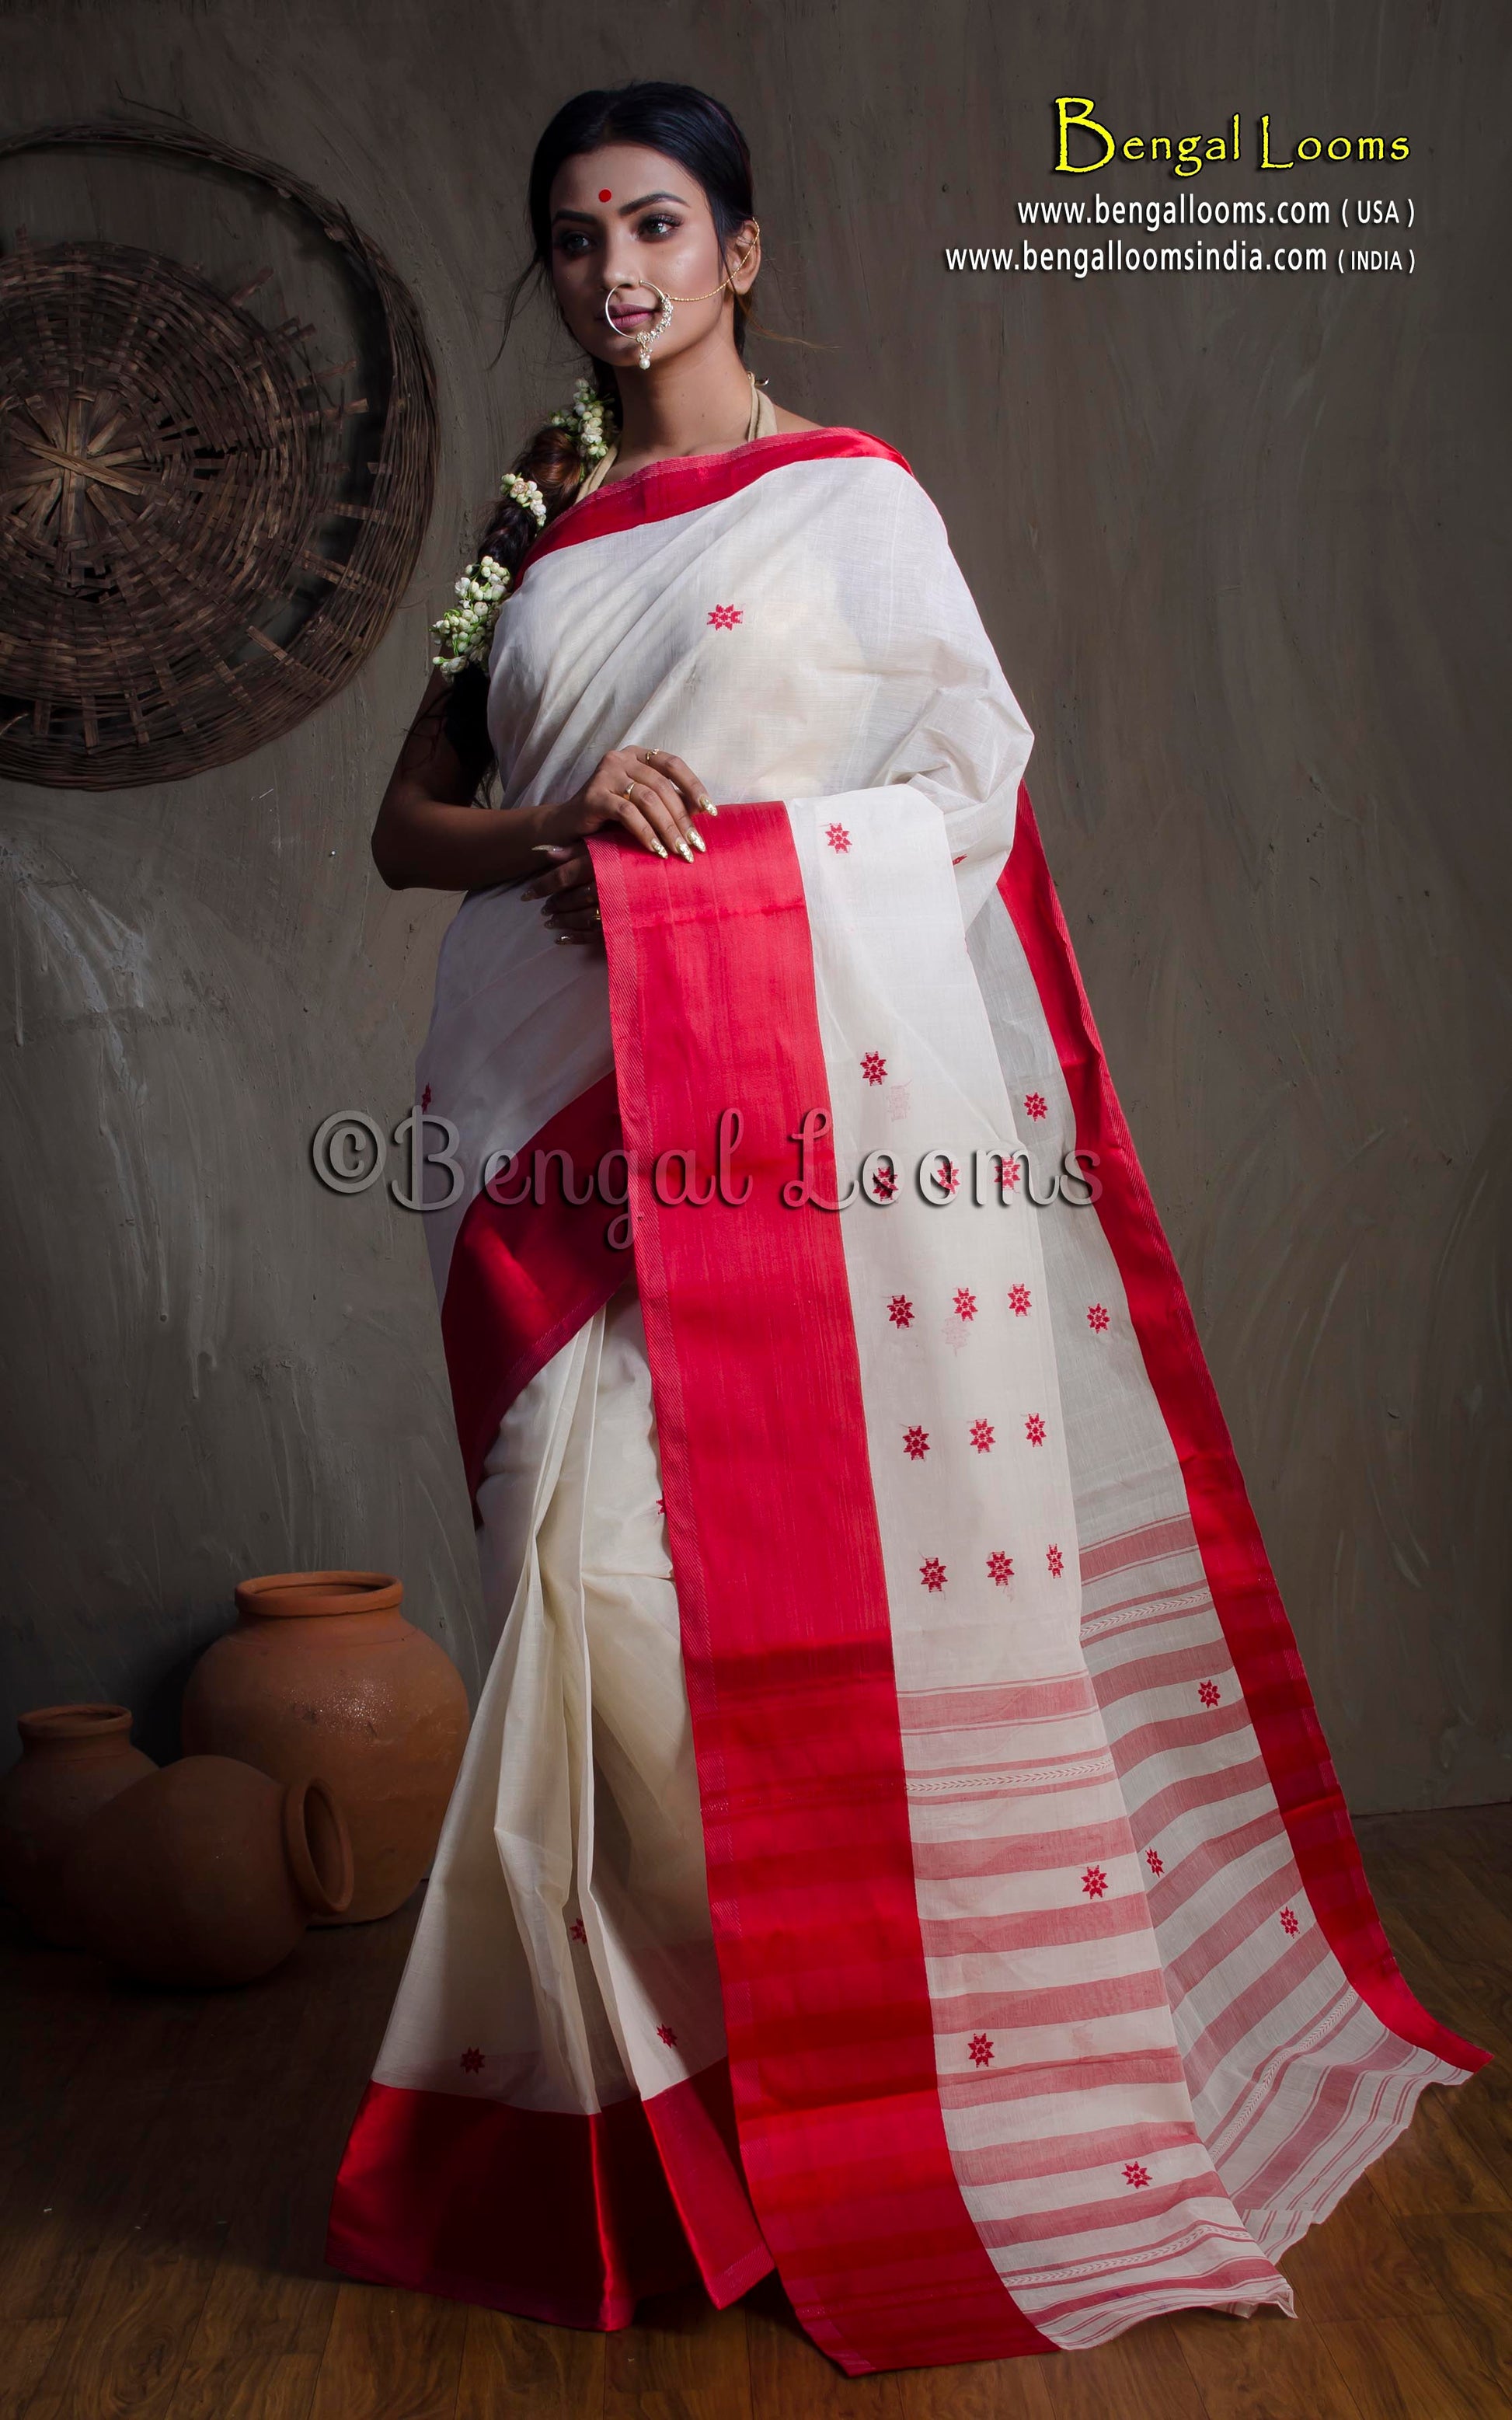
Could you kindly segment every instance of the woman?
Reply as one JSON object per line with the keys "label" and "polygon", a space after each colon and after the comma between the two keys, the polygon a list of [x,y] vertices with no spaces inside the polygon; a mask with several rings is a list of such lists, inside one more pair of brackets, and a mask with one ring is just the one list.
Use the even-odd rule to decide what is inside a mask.
{"label": "woman", "polygon": [[[497,1648],[396,2007],[337,2184],[331,2257],[348,2272],[596,2328],[625,2325],[640,2295],[698,2274],[724,2304],[775,2264],[810,2334],[849,2372],[1095,2344],[1154,2313],[1291,2304],[1275,2259],[1405,2127],[1418,2093],[1481,2062],[1411,1998],[1387,1949],[1180,1288],[1117,1106],[1020,783],[1031,740],[927,500],[891,447],[774,408],[743,370],[744,315],[762,257],[745,144],[724,110],[685,86],[581,95],[546,130],[530,179],[534,252],[594,380],[524,451],[460,600],[374,836],[387,880],[469,892],[444,943],[420,1094],[462,1176],[426,1223]],[[475,803],[497,764],[501,812]]]}

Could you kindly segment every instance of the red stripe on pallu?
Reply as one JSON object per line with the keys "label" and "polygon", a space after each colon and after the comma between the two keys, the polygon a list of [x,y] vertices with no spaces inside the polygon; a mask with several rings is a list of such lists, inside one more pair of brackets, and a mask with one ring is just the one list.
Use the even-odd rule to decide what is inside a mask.
{"label": "red stripe on pallu", "polygon": [[[643,1173],[660,1151],[695,1148],[707,1167],[720,1110],[738,1106],[747,1119],[735,1165],[752,1183],[742,1207],[663,1208],[641,1174],[636,1248],[702,1806],[707,1870],[741,2149],[760,2223],[803,2324],[849,2373],[1051,2350],[1004,2289],[962,2199],[945,2136],[914,1877],[889,1621],[846,1274],[837,1220],[818,1210],[783,1208],[779,1187],[796,1167],[790,1135],[805,1109],[829,1107],[802,882],[785,810],[766,803],[727,813],[705,860],[685,868],[605,841],[592,845],[609,957],[610,1009],[625,1135]],[[832,1162],[816,1178],[831,1201]]]}
{"label": "red stripe on pallu", "polygon": [[[1190,2151],[1194,2139],[1190,2117],[1130,2119],[1101,2129],[1059,2127],[1053,2134],[998,2140],[978,2148],[964,2147],[957,2157],[963,2183],[975,2190],[1050,2179],[1076,2179],[1082,2172],[1101,2168],[1117,2176],[1125,2164],[1165,2150]],[[1184,2082],[1179,2075],[1172,2082],[1166,2101],[1186,2103]],[[1126,2192],[1119,2203],[1121,2224],[1129,2224],[1131,2204]]]}
{"label": "red stripe on pallu", "polygon": [[1020,786],[1014,844],[998,888],[1026,954],[1070,1094],[1079,1148],[1098,1152],[1103,1191],[1096,1209],[1119,1268],[1146,1369],[1179,1460],[1204,1571],[1305,1888],[1327,1941],[1354,1989],[1388,2028],[1447,2062],[1473,2072],[1489,2055],[1440,2024],[1415,2000],[1392,1955],[1377,1913],[1303,1666],[1262,1543],[1183,1288],[1117,1097],[1041,847],[1026,787]]}
{"label": "red stripe on pallu", "polygon": [[916,1844],[916,1871],[920,1882],[937,1883],[988,1878],[1013,1873],[1056,1870],[1129,1854],[1129,1833],[1126,1819],[1020,1835],[995,1833],[984,1838],[920,1840]]}
{"label": "red stripe on pallu", "polygon": [[1018,2071],[954,2076],[942,2079],[942,2095],[953,2108],[978,2107],[1059,2095],[1076,2096],[1080,2115],[1094,2103],[1098,2093],[1148,2084],[1173,2084],[1185,2090],[1185,2073],[1178,2049],[1088,2054],[1071,2062],[1042,2063]]}
{"label": "red stripe on pallu", "polygon": [[630,2100],[592,2115],[518,2109],[473,2097],[368,2084],[344,2154],[332,2201],[326,2256],[332,2265],[361,2279],[451,2297],[573,2327],[617,2330],[631,2323],[638,2299],[701,2278],[717,2305],[733,2301],[773,2266],[744,2194],[733,2149],[728,2079],[722,2063],[647,2101]]}
{"label": "red stripe on pallu", "polygon": [[[1085,2026],[1167,2005],[1164,1976],[1158,1963],[1116,1974],[1016,1991],[974,1989],[956,1993],[939,1991],[934,2003],[935,2022],[942,2033],[967,2035],[984,2031],[991,2035],[1050,2026]],[[1146,1955],[1153,1955],[1153,1938],[1145,1931]]]}
{"label": "red stripe on pallu", "polygon": [[1183,1517],[1155,1522],[1080,1550],[1079,1565],[1083,1587],[1116,1571],[1135,1568],[1148,1561],[1164,1559],[1185,1550],[1196,1550],[1196,1539],[1189,1518]]}
{"label": "red stripe on pallu", "polygon": [[[1071,1943],[1149,1935],[1149,1919],[1145,1896],[1134,1872],[1134,1890],[1119,1897],[1082,1898],[1074,1904],[1048,1908],[1032,1906],[1021,1912],[923,1919],[922,1933],[926,1954],[933,1959],[958,1958],[1062,1947]],[[1135,1861],[1129,1856],[1128,1867],[1133,1873]]]}
{"label": "red stripe on pallu", "polygon": [[798,462],[852,458],[887,460],[912,475],[906,458],[883,442],[855,428],[832,427],[760,438],[717,454],[653,463],[625,478],[601,486],[553,521],[530,550],[520,574],[522,580],[535,564],[563,549],[609,534],[657,522],[727,499],[770,473]]}
{"label": "red stripe on pallu", "polygon": [[[1157,2180],[1146,2188],[1124,2187],[1108,2196],[1079,2204],[1051,2204],[1037,2210],[1026,2204],[1008,2217],[984,2221],[982,2232],[986,2242],[1007,2248],[1033,2243],[1049,2246],[1073,2239],[1148,2226],[1152,2220],[1184,2212],[1199,2197],[1214,2204],[1213,2213],[1174,2228],[1165,2242],[1137,2244],[1127,2241],[1100,2253],[1109,2268],[1132,2273],[1135,2278],[1167,2257],[1186,2260],[1194,2235],[1205,2235],[1210,2242],[1234,2244],[1238,2231],[1220,2223],[1216,2211],[1233,2206],[1203,2152],[1201,2166],[1167,2181]],[[1274,2267],[1252,2245],[1249,2261],[1239,2252],[1246,2275],[1275,2281]],[[1095,2307],[1111,2300],[1105,2286],[1085,2298]],[[1065,2278],[1068,2301],[1073,2300],[1075,2253],[1072,2254],[1072,2276]],[[1115,2299],[1126,2302],[1131,2290],[1126,2285]],[[1188,2129],[1188,2145],[1196,2139]]]}
{"label": "red stripe on pallu", "polygon": [[1095,1713],[1097,1702],[1087,1671],[1038,1681],[984,1683],[899,1695],[901,1728],[910,1736],[923,1736],[931,1732],[1057,1721],[1065,1716]]}
{"label": "red stripe on pallu", "polygon": [[[457,1433],[475,1518],[485,1463],[505,1412],[529,1382],[632,1274],[627,1253],[609,1249],[604,1234],[616,1211],[595,1200],[577,1207],[564,1199],[562,1163],[549,1163],[538,1205],[532,1184],[524,1202],[501,1203],[481,1190],[464,1214],[453,1248],[441,1311],[441,1327]],[[551,1116],[518,1154],[502,1186],[513,1193],[532,1176],[535,1151],[565,1153],[579,1190],[605,1155],[622,1147],[613,1074],[609,1074]]]}
{"label": "red stripe on pallu", "polygon": [[[1104,1710],[1127,1698],[1145,1698],[1154,1692],[1183,1683],[1199,1683],[1211,1674],[1213,1652],[1210,1643],[1165,1649],[1135,1655],[1100,1670],[1097,1694]],[[1119,1743],[1112,1739],[1116,1756]]]}

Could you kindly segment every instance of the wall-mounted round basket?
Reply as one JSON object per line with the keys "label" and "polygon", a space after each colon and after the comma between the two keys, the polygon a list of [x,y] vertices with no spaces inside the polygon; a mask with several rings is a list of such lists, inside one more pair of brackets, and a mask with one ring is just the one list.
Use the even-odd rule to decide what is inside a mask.
{"label": "wall-mounted round basket", "polygon": [[367,395],[332,396],[339,373],[313,370],[300,351],[309,328],[265,328],[245,306],[255,284],[223,297],[196,271],[158,255],[96,241],[33,247],[23,235],[0,260],[0,774],[52,786],[102,789],[173,780],[235,760],[295,724],[342,688],[379,639],[413,571],[432,504],[437,447],[436,383],[416,305],[387,261],[340,208],[280,168],[185,129],[103,123],[52,127],[0,143],[0,157],[68,146],[164,151],[261,182],[335,246],[373,334]]}

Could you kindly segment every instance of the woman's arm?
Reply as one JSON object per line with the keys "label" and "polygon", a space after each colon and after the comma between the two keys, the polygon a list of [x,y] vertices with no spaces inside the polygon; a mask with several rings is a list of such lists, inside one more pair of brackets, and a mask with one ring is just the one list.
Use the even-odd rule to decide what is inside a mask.
{"label": "woman's arm", "polygon": [[[706,845],[690,820],[694,812],[711,810],[697,777],[675,755],[635,748],[609,752],[573,799],[500,812],[478,807],[475,794],[485,765],[464,763],[445,733],[446,682],[433,673],[379,806],[372,839],[373,859],[384,882],[392,889],[422,888],[464,891],[494,886],[543,872],[543,850],[568,848],[586,835],[616,825],[648,852],[689,861]],[[575,849],[555,863],[578,876],[571,885],[552,882],[552,891],[580,890],[584,880],[577,861],[587,852]]]}

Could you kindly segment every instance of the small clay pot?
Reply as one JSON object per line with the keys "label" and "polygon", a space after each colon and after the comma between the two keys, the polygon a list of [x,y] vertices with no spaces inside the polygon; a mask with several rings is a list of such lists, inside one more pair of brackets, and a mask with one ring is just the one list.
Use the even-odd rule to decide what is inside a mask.
{"label": "small clay pot", "polygon": [[404,1901],[429,1867],[466,1741],[470,1714],[461,1678],[444,1651],[401,1615],[402,1583],[384,1574],[335,1571],[253,1577],[237,1587],[238,1626],[208,1649],[191,1677],[182,1710],[184,1749],[241,1758],[280,1780],[294,1781],[318,1769],[340,1803],[350,1832],[356,1876],[351,1904],[343,1917],[316,1920],[356,1922],[389,1915]]}
{"label": "small clay pot", "polygon": [[313,1916],[336,1916],[348,1905],[352,1885],[351,1848],[340,1809],[324,1783],[312,1777],[284,1787],[246,1763],[217,1756],[191,1756],[151,1774],[91,1817],[77,1836],[64,1866],[63,1883],[86,1946],[144,1980],[171,1987],[241,1984],[269,1973],[290,1954]]}
{"label": "small clay pot", "polygon": [[76,1834],[94,1810],[157,1768],[131,1741],[132,1717],[128,1708],[110,1704],[81,1703],[36,1709],[18,1718],[23,1754],[0,1785],[0,1891],[44,1940],[67,1947],[79,1937],[60,1888],[61,1867]]}

